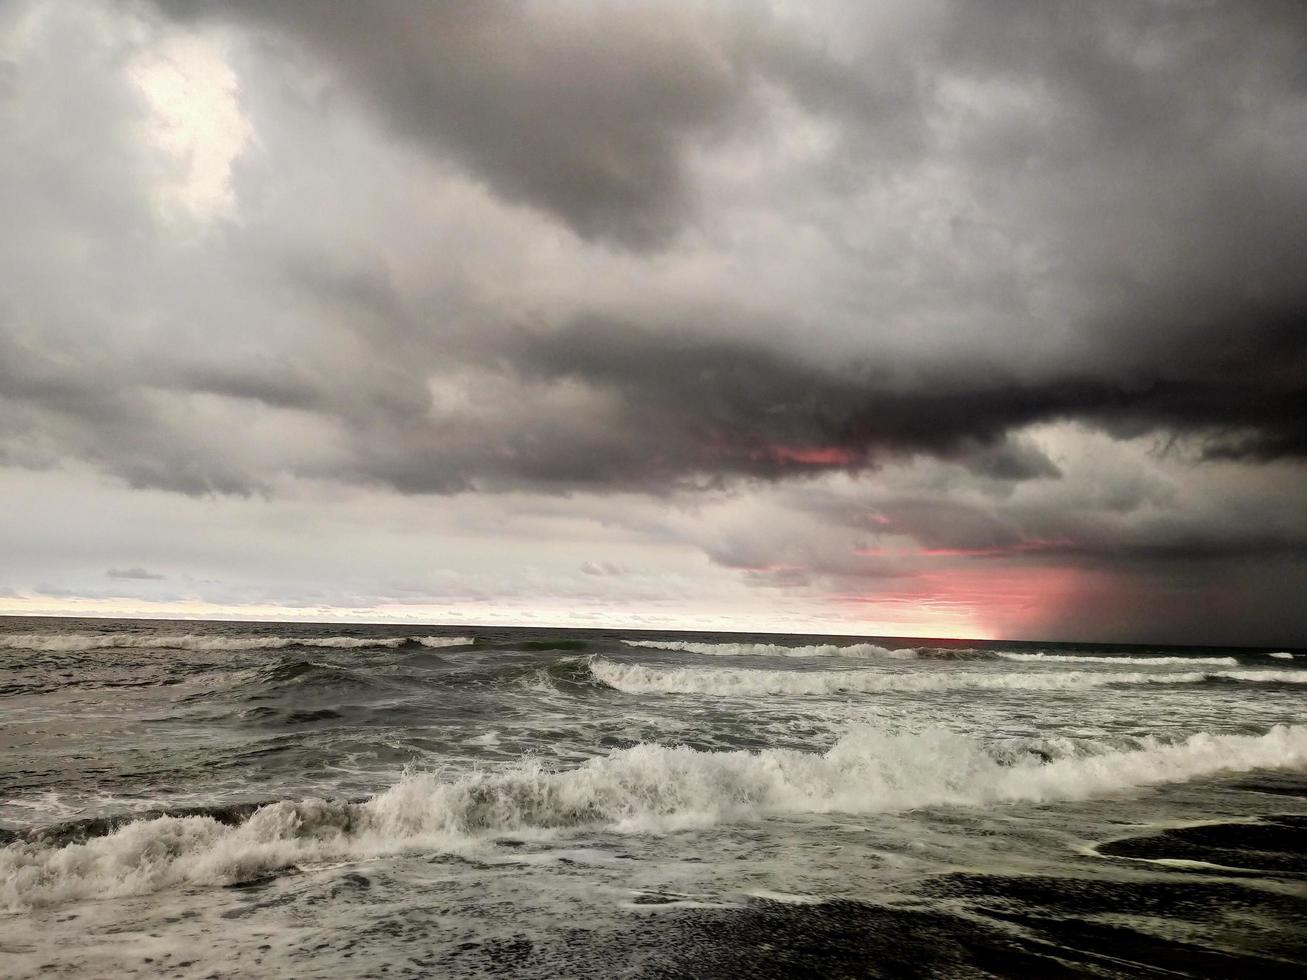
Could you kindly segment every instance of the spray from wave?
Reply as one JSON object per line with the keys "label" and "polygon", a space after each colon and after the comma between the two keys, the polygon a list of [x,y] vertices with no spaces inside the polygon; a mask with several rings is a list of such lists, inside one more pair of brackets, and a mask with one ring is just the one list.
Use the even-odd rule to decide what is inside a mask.
{"label": "spray from wave", "polygon": [[0,649],[14,649],[50,652],[71,652],[92,650],[137,649],[212,651],[272,650],[296,647],[349,649],[378,648],[398,648],[411,645],[433,648],[470,645],[474,642],[473,638],[464,636],[413,636],[379,637],[323,636],[226,636],[215,634],[151,634],[111,633],[105,634],[34,633],[30,634],[0,634]]}
{"label": "spray from wave", "polygon": [[1185,684],[1226,681],[1307,684],[1307,670],[1264,670],[1142,673],[1138,672],[972,673],[953,671],[942,673],[917,673],[852,670],[795,671],[677,667],[669,668],[615,662],[596,657],[590,664],[591,673],[601,683],[628,694],[685,694],[730,696],[801,695],[962,690],[1073,691],[1118,685],[1157,684]]}
{"label": "spray from wave", "polygon": [[166,816],[133,822],[101,837],[59,845],[28,839],[0,850],[0,903],[13,909],[74,899],[135,894],[184,883],[226,884],[313,860],[363,857],[411,849],[460,850],[499,834],[596,826],[631,832],[655,832],[789,814],[898,812],[923,807],[1076,800],[1191,779],[1224,771],[1307,767],[1307,726],[1280,726],[1260,736],[1199,734],[1172,745],[1145,738],[1135,750],[1107,750],[1049,761],[998,753],[981,741],[942,731],[897,735],[870,728],[854,728],[823,754],[777,749],[755,752],[703,752],[684,746],[643,744],[597,757],[575,769],[555,771],[530,758],[505,771],[473,773],[447,782],[431,773],[411,774],[365,803],[283,801],[260,807],[235,827],[212,816]]}

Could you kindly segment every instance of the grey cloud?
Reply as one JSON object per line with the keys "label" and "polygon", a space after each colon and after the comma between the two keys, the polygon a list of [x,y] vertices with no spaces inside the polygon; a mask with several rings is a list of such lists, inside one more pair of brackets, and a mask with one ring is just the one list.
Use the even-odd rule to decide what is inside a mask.
{"label": "grey cloud", "polygon": [[995,561],[1038,564],[1070,562],[1082,566],[1122,569],[1148,563],[1169,564],[1211,563],[1264,557],[1307,560],[1307,522],[1295,517],[1280,500],[1260,511],[1225,509],[1226,521],[1217,523],[1206,509],[1197,511],[1141,509],[1133,515],[1075,508],[1068,493],[1051,490],[1045,497],[999,502],[926,494],[916,496],[870,495],[865,500],[815,501],[811,504],[824,518],[877,538],[887,535],[907,537],[929,553]]}
{"label": "grey cloud", "polygon": [[747,569],[744,573],[744,580],[749,586],[790,590],[810,586],[812,579],[810,573],[802,568],[779,567],[771,569]]}
{"label": "grey cloud", "polygon": [[[785,493],[790,519],[705,534],[695,545],[750,584],[813,590],[829,580],[888,581],[914,573],[914,559],[873,553],[881,533],[991,566],[1056,563],[1122,577],[1131,566],[1200,583],[1226,565],[1297,568],[1305,535],[1284,504],[1283,475],[1307,460],[1307,287],[1299,258],[1307,252],[1307,73],[1301,68],[1307,17],[1296,3],[979,2],[893,5],[653,4],[207,4],[170,1],[47,9],[52,22],[11,51],[0,36],[0,119],[10,152],[0,156],[0,271],[10,288],[0,308],[0,459],[8,466],[49,467],[74,459],[132,485],[193,495],[340,492],[315,480],[414,494],[543,493],[557,500],[638,492],[648,507]],[[235,213],[177,229],[160,220],[153,192],[170,167],[142,136],[147,109],[122,67],[177,26],[221,34],[258,140],[234,166]],[[1169,488],[1121,472],[1101,481],[1030,437],[1030,428],[1069,420],[1106,436],[1106,469],[1141,435],[1172,445]],[[824,499],[825,487],[849,476],[872,490],[860,501]],[[899,488],[896,472],[928,463],[934,484]],[[39,4],[0,11],[0,35]]]}
{"label": "grey cloud", "polygon": [[16,94],[20,81],[20,74],[17,64],[11,61],[0,59],[0,100],[8,98]]}
{"label": "grey cloud", "polygon": [[1007,433],[1033,423],[1069,418],[1087,420],[1125,437],[1153,430],[1203,433],[1208,440],[1203,453],[1215,457],[1259,452],[1262,458],[1292,454],[1305,433],[1304,388],[1298,377],[1273,378],[1274,364],[1305,355],[1307,345],[1298,339],[1290,349],[1268,344],[1256,354],[1253,338],[1220,382],[1206,353],[1196,366],[1177,359],[1150,377],[1066,374],[1026,382],[985,370],[922,373],[909,388],[894,385],[872,359],[837,370],[822,368],[756,343],[712,339],[675,328],[658,330],[589,320],[531,337],[517,354],[519,371],[548,381],[571,380],[604,388],[620,400],[626,435],[617,445],[641,444],[644,454],[632,460],[656,477],[657,469],[770,477],[829,469],[859,469],[896,454],[923,453],[966,460],[977,474],[1009,479],[1057,476],[1057,466],[1027,445],[1006,441]]}
{"label": "grey cloud", "polygon": [[963,457],[962,462],[975,475],[1005,482],[1061,477],[1062,473],[1055,463],[1039,448],[1018,438],[1011,438],[997,446],[981,446],[975,453]]}
{"label": "grey cloud", "polygon": [[[1186,363],[1170,363],[1170,380],[1072,376],[1025,382],[979,371],[920,378],[911,388],[896,388],[870,363],[829,370],[754,342],[717,339],[683,331],[587,320],[524,336],[493,361],[467,367],[478,372],[472,399],[442,419],[418,378],[373,364],[346,389],[334,381],[300,379],[270,363],[248,368],[194,368],[154,383],[182,392],[207,392],[320,414],[342,433],[345,454],[327,462],[299,465],[303,474],[389,484],[403,491],[441,493],[514,487],[664,490],[669,487],[740,477],[770,479],[838,470],[859,470],[918,453],[962,461],[978,476],[1005,481],[1058,477],[1056,464],[1009,434],[1033,423],[1078,418],[1125,437],[1160,429],[1200,437],[1205,457],[1267,459],[1302,454],[1307,436],[1302,390],[1290,378],[1280,382],[1269,376],[1279,351],[1267,349],[1264,372],[1240,363],[1223,382],[1185,378]],[[107,375],[45,360],[30,351],[13,356],[0,374],[0,394],[76,454],[103,462],[132,483],[196,492],[256,491],[270,473],[256,474],[237,458],[185,440],[185,411],[161,415],[149,397]]]}
{"label": "grey cloud", "polygon": [[628,569],[619,563],[604,561],[585,561],[580,567],[582,572],[586,575],[604,577],[621,576],[628,573]]}
{"label": "grey cloud", "polygon": [[180,405],[172,412],[161,410],[146,391],[123,383],[123,376],[113,373],[117,365],[76,364],[61,353],[25,348],[7,342],[0,326],[0,403],[7,406],[17,445],[26,451],[10,453],[14,460],[44,467],[66,455],[96,463],[134,487],[156,487],[193,495],[212,493],[248,493],[260,486],[260,481],[223,453],[197,452]]}
{"label": "grey cloud", "polygon": [[1307,573],[1307,561],[1259,556],[1245,559],[1227,559],[1219,564],[1178,565],[1171,563],[1117,570],[1115,577],[1057,598],[1030,627],[1037,631],[1057,630],[1062,636],[1131,643],[1184,643],[1207,646],[1232,645],[1294,645],[1307,631],[1307,620],[1296,585]]}
{"label": "grey cloud", "polygon": [[136,566],[125,568],[109,568],[105,573],[108,578],[120,580],[164,580],[167,576]]}
{"label": "grey cloud", "polygon": [[[579,227],[645,241],[650,215],[679,222],[690,178],[680,154],[707,148],[712,128],[748,118],[740,78],[773,75],[807,109],[839,124],[844,162],[871,167],[859,183],[820,190],[829,206],[860,194],[887,152],[899,174],[944,164],[969,172],[1039,238],[1057,233],[1060,299],[1094,292],[1062,343],[996,329],[978,353],[927,327],[895,331],[868,321],[865,339],[833,312],[780,307],[765,318],[724,301],[712,312],[593,310],[585,282],[575,284],[574,314],[439,306],[403,294],[384,260],[276,241],[260,222],[210,233],[206,271],[182,270],[177,286],[199,291],[194,301],[153,280],[163,247],[142,234],[137,267],[115,268],[134,288],[129,300],[96,312],[114,339],[113,319],[140,320],[142,292],[162,292],[153,320],[198,323],[144,352],[124,343],[55,334],[24,349],[11,318],[0,395],[59,452],[92,460],[134,484],[197,492],[264,492],[280,472],[439,493],[502,488],[649,490],[870,468],[918,453],[964,461],[980,479],[1056,479],[1057,467],[1011,436],[1029,424],[1079,418],[1124,438],[1155,430],[1200,438],[1208,459],[1270,460],[1307,453],[1307,342],[1298,326],[1307,296],[1292,256],[1307,222],[1287,220],[1307,199],[1302,179],[1233,159],[1251,124],[1212,79],[1242,78],[1255,110],[1290,112],[1304,92],[1283,45],[1229,4],[1208,11],[1231,31],[1214,41],[1192,10],[1103,4],[1091,15],[993,4],[939,8],[885,42],[867,25],[850,42],[885,51],[885,61],[832,53],[768,17],[678,5],[649,32],[651,12],[605,3],[517,11],[505,4],[354,6],[304,1],[297,4],[163,5],[183,18],[222,17],[302,39],[397,127],[463,162],[508,197],[527,196]],[[1063,122],[1002,138],[1013,154],[1001,157],[928,126],[946,76],[977,84],[982,110],[989,84],[1046,97]],[[214,438],[207,417],[187,407],[195,394],[314,415],[326,453],[306,459],[275,444]],[[974,292],[942,293],[952,321],[1007,310],[1006,270],[996,267]],[[433,401],[431,391],[469,370],[480,380],[456,411]],[[1124,269],[1161,220],[1166,263]],[[640,191],[629,199],[571,154],[594,154]],[[1187,121],[1194,112],[1206,120],[1203,140],[1230,143],[1228,153],[1194,153]],[[917,134],[888,148],[861,138],[901,119]],[[1159,46],[1149,62],[1118,49],[1121,35]],[[1138,161],[1151,152],[1188,170],[1162,175]],[[1156,203],[1119,199],[1136,177]],[[1302,23],[1278,7],[1276,31],[1291,35]],[[1274,162],[1278,148],[1256,142],[1241,152]],[[1212,58],[1214,69],[1193,87],[1194,58]],[[124,196],[106,192],[94,207],[126,208]],[[1257,256],[1258,269],[1228,260],[1237,249]],[[946,271],[957,255],[923,255]],[[1165,183],[1194,187],[1188,198],[1167,193]],[[209,343],[215,329],[241,343]],[[123,149],[123,172],[142,167]],[[1099,203],[1094,186],[1118,196]],[[970,126],[989,131],[983,111]]]}
{"label": "grey cloud", "polygon": [[274,4],[243,2],[214,7],[185,0],[163,0],[162,8],[182,17],[238,17],[279,30],[317,50],[352,83],[396,131],[440,153],[458,157],[505,195],[555,214],[581,234],[641,248],[664,242],[677,230],[692,201],[683,158],[686,142],[728,122],[744,97],[734,52],[735,32],[726,17],[672,3],[524,6],[497,0],[460,0],[455,3],[356,5],[313,0]]}
{"label": "grey cloud", "polygon": [[[821,480],[805,487],[777,485],[751,507],[749,520],[727,533],[705,527],[699,545],[714,563],[737,570],[750,586],[787,581],[825,595],[861,597],[873,603],[884,594],[906,601],[949,599],[952,589],[975,590],[988,597],[975,605],[983,613],[991,600],[1000,611],[989,626],[1022,637],[1059,636],[1099,641],[1264,644],[1287,642],[1307,625],[1288,584],[1307,574],[1307,519],[1302,511],[1297,468],[1282,464],[1259,474],[1259,485],[1242,484],[1230,463],[1191,477],[1186,464],[1164,454],[1152,457],[1150,478],[1184,480],[1179,500],[1158,491],[1124,511],[1103,510],[1086,502],[1113,496],[1115,483],[1131,479],[1130,465],[1120,461],[1097,467],[1086,451],[1059,481],[1040,481],[999,500],[966,480],[960,465],[929,461],[884,470],[875,480]],[[1086,481],[1104,484],[1086,492]]]}

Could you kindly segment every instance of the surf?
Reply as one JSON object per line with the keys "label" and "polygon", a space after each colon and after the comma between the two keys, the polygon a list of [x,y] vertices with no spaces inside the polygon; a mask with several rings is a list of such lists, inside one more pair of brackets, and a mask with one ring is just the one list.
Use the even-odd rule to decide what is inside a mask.
{"label": "surf", "polygon": [[603,684],[628,694],[686,694],[716,696],[823,695],[963,690],[1024,691],[1082,691],[1100,687],[1157,684],[1191,684],[1224,682],[1307,684],[1307,670],[1235,670],[1192,672],[1144,672],[1072,671],[1008,673],[986,673],[955,671],[925,672],[892,672],[869,669],[804,671],[731,668],[660,667],[594,658],[590,664],[591,673]]}
{"label": "surf", "polygon": [[685,746],[644,743],[596,757],[572,769],[553,769],[538,758],[525,758],[506,770],[471,772],[451,779],[434,772],[411,773],[363,803],[311,799],[276,802],[233,816],[229,813],[166,815],[128,822],[101,836],[60,844],[58,835],[36,836],[0,848],[0,903],[12,910],[79,899],[137,894],[184,884],[228,885],[311,861],[357,859],[414,850],[462,851],[491,843],[499,835],[598,827],[621,833],[653,833],[806,814],[903,812],[923,808],[1059,802],[1129,792],[1219,773],[1307,766],[1307,725],[1278,725],[1261,735],[1197,734],[1175,744],[1145,737],[1136,749],[1120,750],[1085,744],[1077,755],[1048,759],[1045,753],[1014,754],[981,740],[939,730],[902,734],[866,727],[853,728],[823,753],[781,749],[709,752]]}

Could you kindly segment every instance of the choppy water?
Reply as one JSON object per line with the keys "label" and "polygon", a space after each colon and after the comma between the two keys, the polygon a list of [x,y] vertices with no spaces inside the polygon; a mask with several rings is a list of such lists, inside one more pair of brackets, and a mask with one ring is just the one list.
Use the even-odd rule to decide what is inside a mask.
{"label": "choppy water", "polygon": [[1299,976],[1307,963],[1307,656],[1290,651],[1165,650],[829,638],[319,625],[6,620],[0,621],[0,968],[5,976],[1012,976]]}

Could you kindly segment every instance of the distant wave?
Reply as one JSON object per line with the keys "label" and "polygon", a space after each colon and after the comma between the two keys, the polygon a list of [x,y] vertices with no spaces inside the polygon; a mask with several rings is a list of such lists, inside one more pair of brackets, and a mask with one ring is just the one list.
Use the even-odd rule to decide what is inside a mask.
{"label": "distant wave", "polygon": [[790,646],[766,643],[715,643],[663,640],[622,640],[623,644],[632,647],[687,652],[713,656],[742,656],[835,657],[864,658],[915,659],[919,653],[912,649],[893,650],[876,644],[860,643],[845,645],[825,644],[801,646]]}
{"label": "distant wave", "polygon": [[957,671],[922,673],[891,673],[874,670],[797,671],[680,667],[672,668],[615,662],[596,657],[589,666],[596,680],[625,693],[690,694],[729,696],[799,695],[956,690],[1029,690],[1038,691],[1081,690],[1114,685],[1149,684],[1181,684],[1223,681],[1307,684],[1307,670],[1184,672],[1162,673],[1125,672],[971,673]]}
{"label": "distant wave", "polygon": [[1059,663],[1098,663],[1136,665],[1205,665],[1238,666],[1239,661],[1235,657],[1133,656],[1070,654],[1026,653],[1003,651],[996,651],[995,656],[1001,659],[1013,661]]}
{"label": "distant wave", "polygon": [[532,757],[507,770],[480,772],[446,780],[433,773],[411,774],[365,803],[308,800],[275,802],[246,813],[162,816],[131,822],[106,834],[70,843],[38,836],[0,849],[0,905],[15,909],[84,898],[137,894],[180,884],[229,884],[308,861],[367,857],[404,850],[469,850],[496,834],[590,826],[645,832],[754,820],[771,814],[896,812],[931,806],[973,806],[1082,799],[1230,771],[1307,766],[1307,726],[1280,726],[1260,736],[1197,734],[1175,745],[1144,738],[1134,750],[1104,750],[1042,762],[1032,754],[1017,759],[997,753],[980,741],[949,733],[893,734],[869,728],[851,730],[824,754],[785,750],[706,752],[683,746],[644,744],[613,751],[571,770],[555,771]]}
{"label": "distant wave", "polygon": [[[1238,666],[1239,662],[1235,657],[1169,656],[1132,656],[1104,654],[1060,654],[1036,652],[994,651],[972,648],[926,647],[891,649],[874,643],[826,644],[795,646],[767,643],[701,642],[667,640],[622,640],[623,644],[632,647],[686,652],[714,656],[840,657],[862,659],[890,659],[905,660],[928,659],[977,660],[996,659],[1051,663],[1105,663],[1127,665],[1187,665]],[[1276,657],[1291,658],[1291,654],[1271,654]]]}
{"label": "distant wave", "polygon": [[1270,657],[1278,659],[1294,659],[1294,654],[1287,652],[1274,652],[1269,654]]}
{"label": "distant wave", "polygon": [[162,634],[142,635],[127,633],[89,634],[55,633],[33,633],[29,634],[0,634],[0,649],[20,649],[55,652],[113,649],[174,649],[204,651],[228,651],[274,649],[293,647],[342,648],[347,649],[383,647],[394,648],[412,645],[434,648],[469,645],[475,641],[471,637],[411,636],[386,637],[320,636],[297,637],[291,636],[227,636],[212,634]]}

